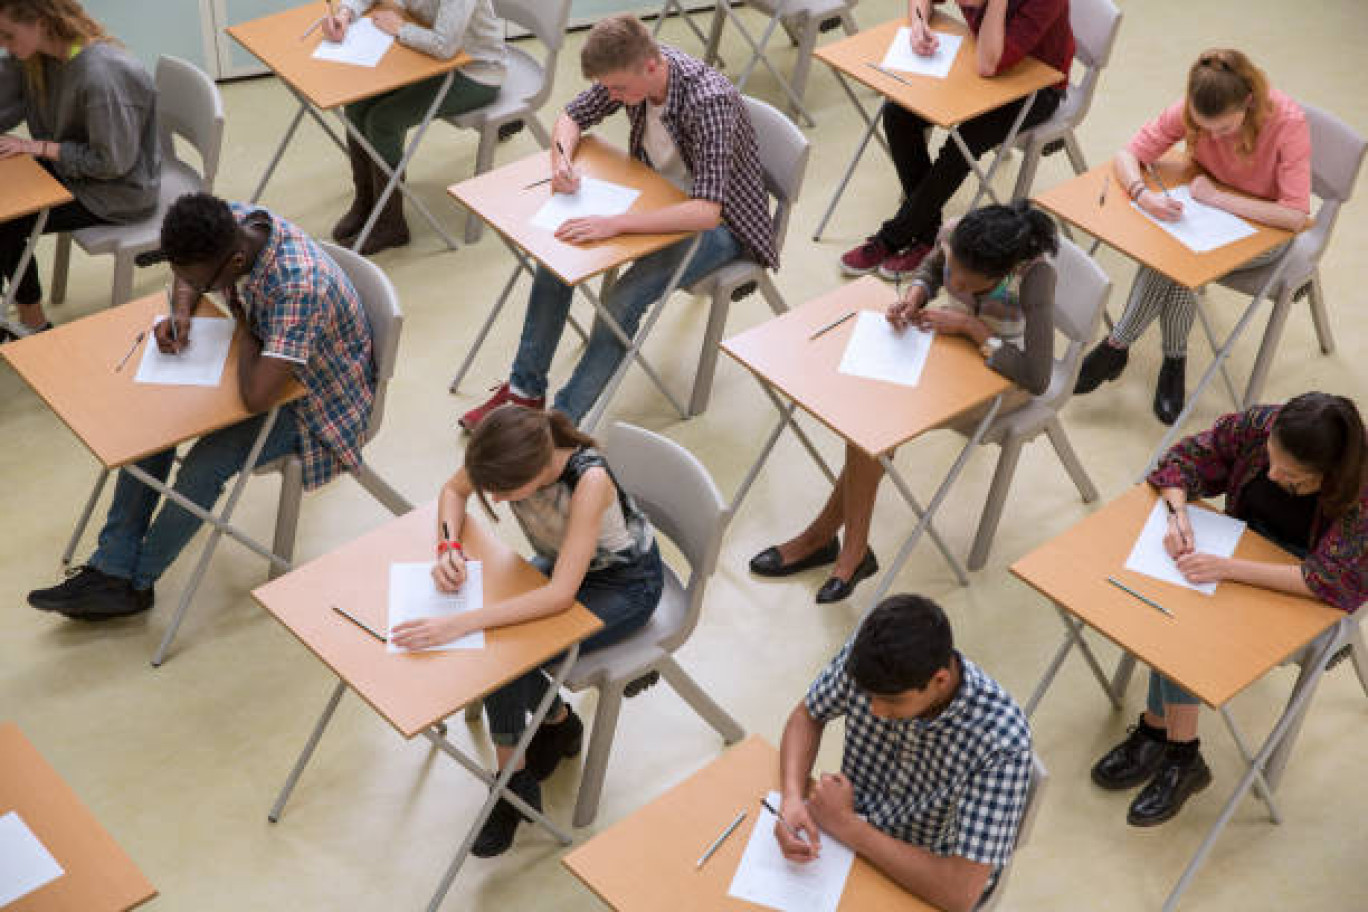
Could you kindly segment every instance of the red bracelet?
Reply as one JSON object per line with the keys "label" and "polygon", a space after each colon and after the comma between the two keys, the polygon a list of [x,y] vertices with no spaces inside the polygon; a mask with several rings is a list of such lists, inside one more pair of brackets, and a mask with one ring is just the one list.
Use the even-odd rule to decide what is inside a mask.
{"label": "red bracelet", "polygon": [[439,557],[449,551],[453,551],[464,557],[464,551],[459,541],[439,541],[437,544],[437,553]]}

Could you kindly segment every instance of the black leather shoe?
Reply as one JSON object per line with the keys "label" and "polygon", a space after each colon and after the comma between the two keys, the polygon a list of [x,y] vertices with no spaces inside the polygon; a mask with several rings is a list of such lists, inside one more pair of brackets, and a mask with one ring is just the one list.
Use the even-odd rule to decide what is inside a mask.
{"label": "black leather shoe", "polygon": [[835,576],[829,577],[817,593],[815,601],[819,604],[825,604],[845,600],[851,595],[858,584],[865,579],[877,573],[879,569],[878,562],[872,550],[868,550],[849,581],[843,580]]}
{"label": "black leather shoe", "polygon": [[1153,826],[1165,822],[1177,814],[1190,796],[1206,788],[1212,781],[1211,773],[1200,753],[1194,750],[1183,751],[1189,746],[1170,744],[1154,777],[1136,797],[1130,806],[1127,817],[1128,824],[1139,827]]}
{"label": "black leather shoe", "polygon": [[[504,853],[511,845],[518,825],[525,818],[514,806],[501,797],[471,846],[471,854],[483,858],[493,857]],[[508,788],[539,813],[542,809],[540,787],[537,780],[524,768],[513,774],[508,783]]]}
{"label": "black leather shoe", "polygon": [[28,596],[29,603],[38,610],[58,612],[72,619],[85,620],[104,620],[139,613],[151,607],[153,599],[152,588],[135,591],[128,580],[106,574],[92,566],[83,566],[71,572],[65,582],[53,587],[31,591]]}
{"label": "black leather shoe", "polygon": [[785,577],[811,568],[834,563],[839,555],[840,548],[838,538],[833,538],[830,542],[810,554],[791,563],[784,564],[778,547],[772,546],[754,556],[749,563],[749,570],[756,575],[768,577]]}
{"label": "black leather shoe", "polygon": [[544,780],[552,774],[562,759],[578,756],[581,751],[584,731],[582,722],[575,712],[567,707],[567,717],[558,724],[543,723],[530,742],[525,755],[525,769],[538,781]]}
{"label": "black leather shoe", "polygon": [[1104,340],[1085,356],[1074,391],[1077,396],[1095,391],[1103,382],[1115,381],[1122,373],[1128,362],[1128,348],[1115,348]]}
{"label": "black leather shoe", "polygon": [[1173,425],[1182,410],[1185,400],[1185,358],[1172,358],[1164,357],[1158,378],[1153,406],[1155,415],[1164,425]]}
{"label": "black leather shoe", "polygon": [[1124,790],[1140,785],[1152,777],[1158,770],[1165,755],[1167,743],[1161,731],[1157,737],[1146,727],[1138,724],[1129,728],[1127,738],[1107,752],[1091,769],[1091,778],[1095,784],[1106,790]]}

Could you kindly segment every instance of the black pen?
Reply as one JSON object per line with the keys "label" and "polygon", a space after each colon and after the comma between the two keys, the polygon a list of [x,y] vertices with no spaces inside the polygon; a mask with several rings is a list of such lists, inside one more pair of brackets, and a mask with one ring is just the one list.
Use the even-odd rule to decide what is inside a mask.
{"label": "black pen", "polygon": [[565,152],[562,145],[558,139],[555,139],[555,145],[558,153],[573,176],[575,173],[572,160]]}
{"label": "black pen", "polygon": [[1104,182],[1099,196],[1098,203],[1099,208],[1104,207],[1106,201],[1110,180],[1110,175],[1104,175]]}
{"label": "black pen", "polygon": [[368,633],[377,640],[386,644],[389,640],[367,624],[345,610],[336,605],[331,605],[332,610],[345,618]]}
{"label": "black pen", "polygon": [[[1178,514],[1176,509],[1170,501],[1166,498],[1160,497],[1166,507],[1170,516],[1174,519],[1178,519]],[[1183,540],[1184,546],[1189,545],[1185,534],[1184,536],[1180,525],[1179,529],[1180,535]]]}
{"label": "black pen", "polygon": [[762,806],[776,817],[776,818],[792,836],[796,839],[806,842],[807,840],[805,836],[789,824],[782,816],[777,809],[773,807],[767,797],[762,800]]}

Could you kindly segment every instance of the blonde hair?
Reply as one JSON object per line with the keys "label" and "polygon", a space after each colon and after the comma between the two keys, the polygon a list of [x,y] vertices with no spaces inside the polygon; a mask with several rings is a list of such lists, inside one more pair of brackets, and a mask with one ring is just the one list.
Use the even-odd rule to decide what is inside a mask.
{"label": "blonde hair", "polygon": [[[0,13],[21,24],[38,23],[49,35],[67,46],[78,43],[84,47],[97,43],[117,43],[96,20],[92,18],[76,0],[0,0]],[[26,76],[34,87],[36,97],[41,98],[45,96],[41,59],[36,55],[23,63]]]}
{"label": "blonde hair", "polygon": [[660,49],[651,34],[635,15],[621,14],[601,20],[592,27],[581,53],[582,73],[586,79],[597,79],[608,74],[636,69],[647,60],[660,57]]}
{"label": "blonde hair", "polygon": [[1242,105],[1247,105],[1236,151],[1243,156],[1252,155],[1258,136],[1271,113],[1269,86],[1265,73],[1252,63],[1246,55],[1235,49],[1211,49],[1201,54],[1190,69],[1184,114],[1188,155],[1192,156],[1202,131],[1195,121],[1194,114],[1207,118],[1219,117]]}

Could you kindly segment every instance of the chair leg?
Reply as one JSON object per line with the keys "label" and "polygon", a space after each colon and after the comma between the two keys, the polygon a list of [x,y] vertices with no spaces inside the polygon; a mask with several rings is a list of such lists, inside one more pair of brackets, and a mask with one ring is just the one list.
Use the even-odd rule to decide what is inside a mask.
{"label": "chair leg", "polygon": [[1083,173],[1088,169],[1086,161],[1074,132],[1070,130],[1064,138],[1066,152],[1076,176]]}
{"label": "chair leg", "polygon": [[1056,416],[1046,426],[1046,433],[1061,463],[1069,474],[1085,503],[1091,503],[1098,499],[1098,492],[1080,461]]}
{"label": "chair leg", "polygon": [[53,275],[49,297],[50,304],[59,304],[63,302],[66,294],[72,241],[70,233],[64,232],[59,234],[56,240],[56,248],[54,258]]}
{"label": "chair leg", "polygon": [[996,533],[1024,443],[1021,437],[1011,436],[1002,441],[1000,454],[978,526],[967,564],[969,571],[977,571],[985,565]]}
{"label": "chair leg", "polygon": [[725,22],[729,12],[724,6],[724,2],[718,2],[714,7],[713,14],[710,24],[708,38],[703,59],[709,66],[715,66],[718,60],[720,43]]}
{"label": "chair leg", "polygon": [[1029,194],[1039,165],[1041,150],[1039,145],[1033,142],[1021,151],[1023,156],[1011,197],[1013,201],[1026,198]]}
{"label": "chair leg", "polygon": [[1258,402],[1283,334],[1292,299],[1293,289],[1284,283],[1282,292],[1272,303],[1272,307],[1258,353],[1246,387],[1244,402],[1244,407],[1248,408]]}
{"label": "chair leg", "polygon": [[691,678],[677,663],[672,656],[667,656],[655,666],[662,676],[682,699],[730,745],[740,741],[745,735],[744,729]]}
{"label": "chair leg", "polygon": [[1368,647],[1365,643],[1360,624],[1354,627],[1350,638],[1351,658],[1361,686],[1366,696],[1368,696]]}
{"label": "chair leg", "polygon": [[583,767],[580,785],[572,820],[572,826],[581,827],[591,824],[596,818],[608,761],[615,733],[622,700],[622,683],[615,683],[607,687],[600,688],[598,702],[592,726],[590,743]]}
{"label": "chair leg", "polygon": [[773,313],[777,316],[787,312],[789,308],[777,288],[773,283],[768,272],[762,272],[758,283],[760,292],[765,299]]}
{"label": "chair leg", "polygon": [[1335,344],[1325,305],[1318,268],[1313,273],[1311,281],[1311,288],[1309,293],[1311,312],[1321,351],[1325,354],[1332,354],[1335,349]]}
{"label": "chair leg", "polygon": [[[302,496],[302,464],[297,458],[287,457],[284,461],[281,473],[281,484],[272,552],[292,563]],[[274,579],[285,573],[285,568],[273,561],[268,561],[269,579]]]}
{"label": "chair leg", "polygon": [[382,505],[398,517],[414,509],[412,503],[375,472],[369,465],[363,462],[355,471],[354,476],[358,483]]}
{"label": "chair leg", "polygon": [[524,122],[533,136],[543,149],[549,149],[551,142],[551,138],[545,127],[536,115],[529,114],[524,117]]}
{"label": "chair leg", "polygon": [[[487,124],[481,129],[478,143],[474,175],[478,176],[488,171],[492,167],[497,141],[498,125]],[[468,208],[466,215],[466,222],[464,236],[465,244],[475,244],[483,234],[484,221]]]}
{"label": "chair leg", "polygon": [[848,6],[841,14],[841,18],[842,26],[847,35],[854,35],[858,33],[859,29],[858,25],[853,15],[853,11]]}
{"label": "chair leg", "polygon": [[[806,86],[810,72],[818,34],[819,23],[815,16],[807,16],[804,20],[800,39],[797,43],[797,54],[791,75],[790,84],[797,98],[804,99]],[[789,114],[795,121],[801,118],[802,114],[792,102],[789,103]]]}
{"label": "chair leg", "polygon": [[120,248],[115,255],[115,264],[112,282],[110,304],[111,308],[119,307],[131,300],[132,292],[134,264],[134,258],[132,253]]}
{"label": "chair leg", "polygon": [[697,416],[705,411],[709,403],[718,357],[718,351],[728,320],[731,288],[719,286],[713,293],[709,308],[709,316],[703,339],[692,393],[688,409],[689,417]]}
{"label": "chair leg", "polygon": [[[1289,758],[1314,699],[1314,688],[1319,686],[1319,678],[1323,676],[1320,669],[1315,668],[1311,660],[1316,653],[1319,640],[1315,640],[1306,650],[1306,660],[1300,666],[1298,677],[1292,693],[1296,694],[1308,679],[1316,678],[1312,685],[1313,691],[1301,711],[1287,728],[1281,741],[1267,759],[1263,771],[1269,790],[1276,792]],[[1329,635],[1335,634],[1335,628],[1331,628]]]}

